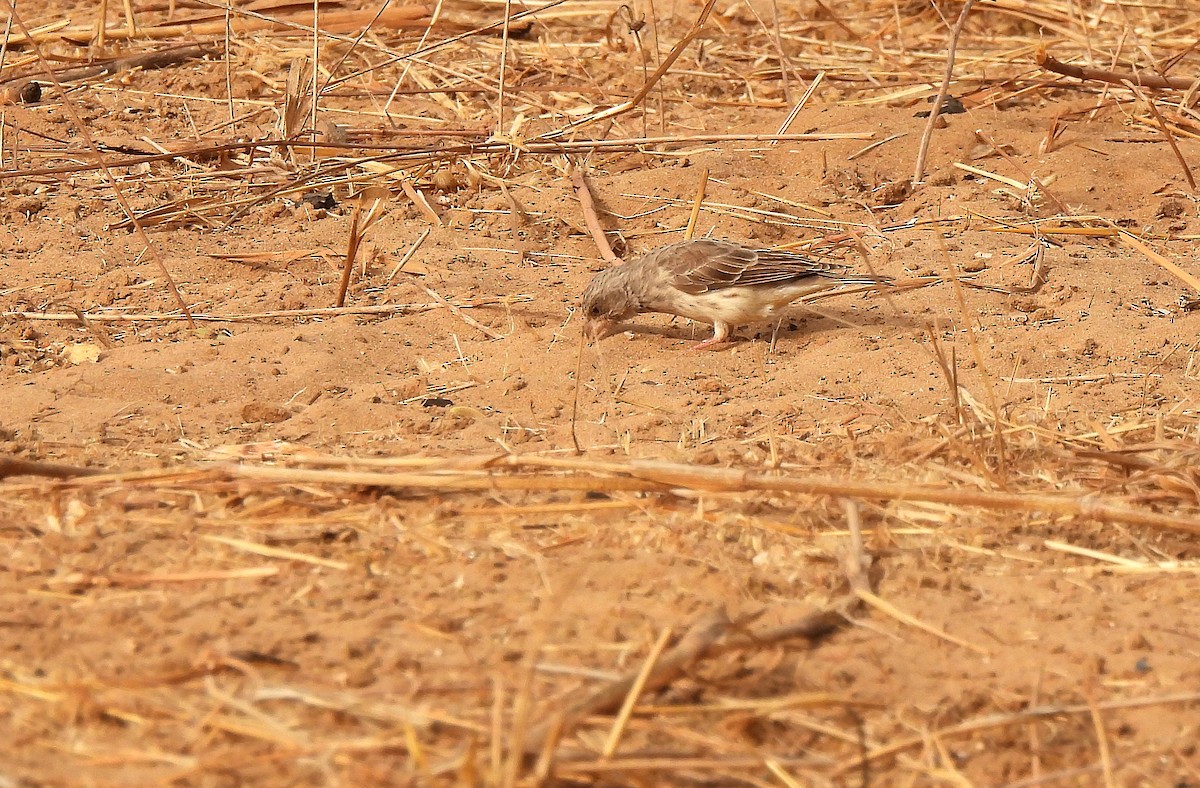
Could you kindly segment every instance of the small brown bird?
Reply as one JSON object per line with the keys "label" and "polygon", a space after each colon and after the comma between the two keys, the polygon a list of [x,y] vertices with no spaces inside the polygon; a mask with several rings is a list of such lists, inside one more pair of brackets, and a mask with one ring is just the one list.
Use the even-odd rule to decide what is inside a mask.
{"label": "small brown bird", "polygon": [[889,278],[872,276],[844,276],[845,266],[819,261],[795,252],[755,249],[725,241],[702,239],[681,242],[656,249],[633,261],[613,266],[596,275],[581,295],[587,336],[596,340],[612,332],[617,323],[637,314],[652,312],[671,314],[713,324],[715,336],[691,348],[698,349],[726,342],[734,325],[773,319],[778,310],[804,295],[852,284],[888,284]]}

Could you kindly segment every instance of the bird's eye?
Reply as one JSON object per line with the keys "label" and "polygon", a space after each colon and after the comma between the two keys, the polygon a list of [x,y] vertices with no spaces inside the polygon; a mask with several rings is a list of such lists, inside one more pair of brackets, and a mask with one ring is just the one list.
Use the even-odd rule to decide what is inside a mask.
{"label": "bird's eye", "polygon": [[601,308],[597,305],[592,305],[588,310],[588,314],[593,317],[598,317],[601,313]]}

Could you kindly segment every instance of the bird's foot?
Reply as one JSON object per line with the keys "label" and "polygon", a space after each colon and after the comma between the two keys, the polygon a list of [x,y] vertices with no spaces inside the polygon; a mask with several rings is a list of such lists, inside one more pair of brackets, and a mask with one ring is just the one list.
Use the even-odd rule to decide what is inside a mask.
{"label": "bird's foot", "polygon": [[698,343],[688,348],[689,351],[697,351],[701,350],[716,351],[728,349],[743,340],[733,337],[719,337],[715,336],[707,340]]}

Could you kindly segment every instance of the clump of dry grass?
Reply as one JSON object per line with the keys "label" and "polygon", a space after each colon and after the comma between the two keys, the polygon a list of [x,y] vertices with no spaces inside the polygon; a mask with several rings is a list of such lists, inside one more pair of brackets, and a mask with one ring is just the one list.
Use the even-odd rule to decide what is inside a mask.
{"label": "clump of dry grass", "polygon": [[[1001,485],[965,470],[993,448],[982,419],[886,439],[877,453],[825,454],[822,464],[838,472],[823,479],[782,464],[775,470],[720,468],[649,460],[571,459],[539,454],[391,458],[324,455],[289,445],[233,447],[194,467],[99,473],[51,482],[7,481],[2,502],[10,521],[29,524],[10,543],[10,566],[20,571],[8,588],[43,606],[57,599],[108,609],[118,597],[153,595],[175,606],[232,594],[306,595],[319,586],[349,590],[399,572],[466,571],[472,551],[500,551],[529,561],[541,590],[520,656],[487,665],[483,694],[409,693],[396,684],[467,680],[461,660],[422,656],[397,675],[333,694],[308,688],[299,666],[321,654],[309,644],[262,650],[206,648],[189,664],[166,669],[139,663],[120,677],[89,673],[38,678],[11,666],[4,685],[19,708],[62,709],[43,736],[95,736],[108,719],[136,727],[158,744],[106,758],[85,754],[94,767],[150,768],[161,778],[192,779],[215,769],[218,749],[173,753],[165,740],[191,730],[229,741],[235,769],[254,774],[261,749],[295,762],[326,752],[350,775],[350,754],[377,766],[402,751],[406,778],[505,784],[604,777],[619,782],[724,775],[747,779],[835,780],[867,770],[876,781],[924,771],[921,752],[932,734],[941,742],[1003,740],[1010,732],[1117,718],[1140,708],[1200,703],[1194,691],[1072,697],[1062,692],[1014,711],[963,713],[920,735],[904,734],[871,692],[796,691],[771,680],[770,664],[798,650],[819,665],[834,633],[862,625],[989,662],[1013,646],[986,640],[964,621],[928,622],[876,590],[873,552],[970,555],[984,574],[1021,574],[1033,566],[1053,576],[1190,578],[1197,570],[1194,536],[1200,532],[1200,496],[1191,418],[1122,424],[1091,434],[1064,434],[1044,425],[1001,422],[1009,462]],[[651,544],[667,556],[680,536],[663,525],[688,511],[710,534],[728,530],[765,556],[811,544],[840,555],[845,570],[832,572],[825,591],[805,603],[737,604],[735,613],[696,593],[697,612],[626,642],[623,670],[563,664],[554,656],[603,649],[603,641],[573,629],[563,607],[580,600],[580,567],[561,550],[571,544]],[[413,631],[471,655],[507,625],[489,615],[469,632]],[[769,720],[783,739],[750,746],[744,727]],[[417,575],[406,592],[454,608],[454,592],[425,588]],[[130,550],[149,539],[142,552],[168,559],[152,570]],[[7,471],[62,476],[66,469],[23,465]],[[766,558],[757,572],[782,579],[787,566]],[[688,542],[687,552],[700,558],[725,545]],[[347,670],[368,670],[361,656],[344,660]],[[375,694],[380,681],[397,695],[391,702]],[[854,734],[852,720],[869,720],[870,733]],[[718,746],[719,730],[744,731]],[[98,538],[109,543],[97,553],[85,548]],[[760,677],[728,683],[740,672]]]}

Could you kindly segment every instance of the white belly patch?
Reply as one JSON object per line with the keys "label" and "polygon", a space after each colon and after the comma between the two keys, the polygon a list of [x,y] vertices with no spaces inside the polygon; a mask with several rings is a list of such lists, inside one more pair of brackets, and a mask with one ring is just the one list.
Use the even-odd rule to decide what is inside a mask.
{"label": "white belly patch", "polygon": [[675,309],[671,310],[691,319],[707,323],[721,322],[733,325],[738,325],[769,320],[776,316],[778,310],[801,296],[829,288],[826,283],[809,283],[770,288],[764,287],[733,287],[694,295],[680,294]]}

